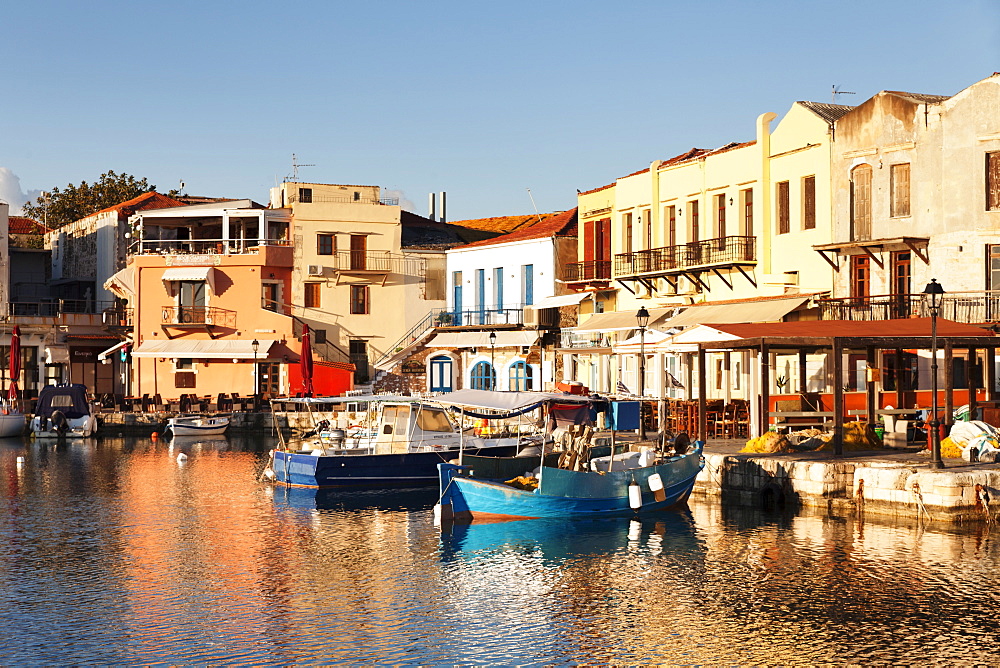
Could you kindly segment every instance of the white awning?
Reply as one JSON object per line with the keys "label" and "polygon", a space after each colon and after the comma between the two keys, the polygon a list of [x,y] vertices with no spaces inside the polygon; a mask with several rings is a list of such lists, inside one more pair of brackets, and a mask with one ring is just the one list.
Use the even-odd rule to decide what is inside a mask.
{"label": "white awning", "polygon": [[798,296],[771,300],[749,301],[740,303],[695,305],[688,308],[678,315],[656,326],[663,329],[713,323],[726,324],[780,321],[785,315],[805,303],[810,298]]}
{"label": "white awning", "polygon": [[163,282],[178,281],[205,281],[215,294],[214,281],[214,267],[210,266],[195,266],[183,267],[171,267],[166,269],[161,278]]}
{"label": "white awning", "polygon": [[134,280],[135,270],[132,266],[119,271],[112,276],[103,283],[104,289],[111,291],[121,298],[128,299],[135,295],[135,289]]}
{"label": "white awning", "polygon": [[[636,311],[629,310],[595,314],[573,331],[579,332],[600,331],[621,331],[639,328],[636,322]],[[674,306],[670,308],[652,308],[648,309],[651,324],[673,310]]]}
{"label": "white awning", "polygon": [[487,409],[509,411],[521,409],[545,401],[550,401],[570,403],[589,403],[589,398],[577,395],[542,392],[506,392],[470,389],[462,389],[435,397],[433,400],[442,404]]}
{"label": "white awning", "polygon": [[70,363],[70,357],[68,348],[64,347],[50,347],[46,349],[46,363],[52,364],[59,363],[67,364]]}
{"label": "white awning", "polygon": [[130,341],[121,341],[98,354],[98,361],[102,361],[114,353],[119,350],[124,346],[130,343]]}
{"label": "white awning", "polygon": [[553,296],[541,299],[531,305],[532,308],[537,309],[553,308],[565,306],[575,305],[592,296],[593,293],[586,292],[578,293],[557,296]]}
{"label": "white awning", "polygon": [[[149,357],[207,359],[254,359],[255,357],[251,340],[241,339],[231,340],[179,340],[153,341],[147,340],[141,343],[132,353],[133,357]],[[268,353],[275,340],[260,340],[255,359],[268,359]]]}
{"label": "white awning", "polygon": [[[475,331],[473,332],[440,332],[426,346],[432,348],[490,348],[490,331]],[[523,330],[516,331],[496,331],[495,348],[532,346],[537,340],[539,335],[537,331]]]}

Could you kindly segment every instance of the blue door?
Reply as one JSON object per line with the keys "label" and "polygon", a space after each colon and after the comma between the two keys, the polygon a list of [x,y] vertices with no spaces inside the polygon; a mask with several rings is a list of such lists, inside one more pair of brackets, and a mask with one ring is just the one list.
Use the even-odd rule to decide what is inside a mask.
{"label": "blue door", "polygon": [[436,356],[431,359],[430,370],[430,391],[437,392],[449,392],[453,391],[452,382],[452,368],[453,362],[451,358],[447,356]]}
{"label": "blue door", "polygon": [[486,323],[486,316],[485,269],[476,269],[476,301],[477,321],[471,324],[481,325]]}
{"label": "blue door", "polygon": [[460,326],[464,324],[462,321],[463,303],[463,298],[462,271],[455,271],[453,274],[453,315],[450,324],[454,326]]}

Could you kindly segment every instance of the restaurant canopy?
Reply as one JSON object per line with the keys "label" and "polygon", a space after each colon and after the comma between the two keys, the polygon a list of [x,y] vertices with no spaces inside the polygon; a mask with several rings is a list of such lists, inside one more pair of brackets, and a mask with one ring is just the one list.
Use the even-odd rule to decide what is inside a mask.
{"label": "restaurant canopy", "polygon": [[[619,311],[593,314],[588,320],[573,330],[577,332],[610,331],[619,331],[635,329],[639,329],[636,319],[636,311]],[[659,319],[674,311],[676,307],[668,308],[652,308],[648,309],[651,324]]]}
{"label": "restaurant canopy", "polygon": [[447,405],[503,411],[512,411],[526,408],[549,401],[563,403],[589,403],[590,399],[583,396],[558,393],[542,392],[506,392],[471,389],[461,389],[435,397],[434,401]]}
{"label": "restaurant canopy", "polygon": [[656,323],[656,327],[665,329],[711,323],[742,323],[780,321],[784,316],[798,308],[811,297],[798,295],[793,297],[787,297],[776,299],[745,301],[734,303],[703,304],[690,306],[681,313],[661,323]]}
{"label": "restaurant canopy", "polygon": [[585,292],[571,294],[547,297],[539,300],[529,306],[532,308],[539,309],[552,308],[575,305],[592,296],[593,293]]}
{"label": "restaurant canopy", "polygon": [[270,347],[276,342],[272,340],[260,340],[256,356],[253,349],[252,341],[244,339],[232,340],[169,340],[143,341],[132,353],[132,357],[157,357],[177,359],[251,359],[267,359]]}
{"label": "restaurant canopy", "polygon": [[[465,331],[461,332],[440,332],[425,345],[430,348],[490,348],[490,331]],[[539,335],[537,331],[528,330],[516,331],[497,330],[493,348],[532,346],[537,340]]]}

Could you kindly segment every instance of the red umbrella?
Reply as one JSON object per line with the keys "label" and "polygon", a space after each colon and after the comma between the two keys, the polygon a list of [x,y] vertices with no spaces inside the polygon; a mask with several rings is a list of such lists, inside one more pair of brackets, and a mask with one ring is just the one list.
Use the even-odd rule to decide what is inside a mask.
{"label": "red umbrella", "polygon": [[314,391],[313,386],[313,362],[308,325],[303,325],[302,344],[300,356],[300,371],[302,378],[302,384],[303,396],[311,397]]}
{"label": "red umbrella", "polygon": [[20,335],[19,325],[14,325],[10,343],[10,357],[9,364],[10,384],[8,392],[8,397],[11,402],[16,402],[18,398],[18,380],[21,368]]}

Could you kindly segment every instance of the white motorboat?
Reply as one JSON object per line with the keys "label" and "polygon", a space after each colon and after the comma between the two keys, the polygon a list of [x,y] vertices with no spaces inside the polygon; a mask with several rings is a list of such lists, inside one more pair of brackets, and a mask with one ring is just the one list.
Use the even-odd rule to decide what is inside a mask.
{"label": "white motorboat", "polygon": [[203,436],[224,434],[230,423],[230,418],[226,416],[213,416],[192,415],[188,416],[180,416],[168,419],[166,429],[173,437]]}
{"label": "white motorboat", "polygon": [[31,433],[36,438],[84,438],[96,434],[97,426],[94,407],[90,399],[86,386],[79,384],[51,385],[43,387],[39,395],[35,415],[31,421]]}

